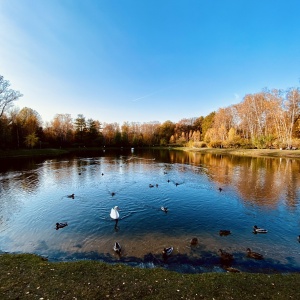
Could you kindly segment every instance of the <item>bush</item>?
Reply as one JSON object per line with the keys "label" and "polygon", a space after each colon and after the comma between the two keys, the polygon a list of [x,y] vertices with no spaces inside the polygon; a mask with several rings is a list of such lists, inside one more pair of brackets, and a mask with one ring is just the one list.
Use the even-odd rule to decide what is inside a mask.
{"label": "bush", "polygon": [[229,142],[228,140],[223,143],[223,146],[227,148],[242,148],[246,149],[249,148],[253,148],[253,146],[248,139],[244,139],[240,137],[236,136],[233,140],[232,138]]}
{"label": "bush", "polygon": [[193,147],[198,148],[206,148],[207,146],[207,144],[203,141],[199,142],[195,142],[193,143]]}
{"label": "bush", "polygon": [[221,148],[222,144],[222,142],[220,141],[210,141],[209,146],[209,147],[216,148]]}
{"label": "bush", "polygon": [[300,139],[293,139],[292,142],[292,146],[298,148],[299,150],[300,146]]}
{"label": "bush", "polygon": [[196,147],[194,142],[191,140],[186,143],[186,147]]}
{"label": "bush", "polygon": [[186,139],[183,137],[179,137],[181,138],[177,139],[176,143],[182,146],[185,146],[186,144]]}
{"label": "bush", "polygon": [[160,138],[160,146],[166,146],[167,144],[167,143],[166,139],[162,138],[161,140]]}

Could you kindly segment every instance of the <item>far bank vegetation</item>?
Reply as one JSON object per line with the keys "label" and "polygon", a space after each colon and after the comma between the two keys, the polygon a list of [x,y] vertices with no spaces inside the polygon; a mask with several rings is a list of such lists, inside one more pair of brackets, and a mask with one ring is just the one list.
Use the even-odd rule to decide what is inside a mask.
{"label": "far bank vegetation", "polygon": [[291,88],[283,91],[279,90],[264,90],[258,93],[245,95],[240,103],[223,108],[204,116],[183,119],[175,123],[168,121],[162,123],[154,121],[145,123],[125,122],[121,125],[117,123],[106,123],[86,117],[82,114],[78,114],[74,120],[70,114],[56,114],[50,122],[43,122],[38,112],[31,108],[26,107],[19,109],[12,102],[23,96],[19,92],[9,89],[9,82],[0,75],[0,149],[40,148],[59,147],[57,148],[78,147],[134,147],[157,146],[178,146],[200,148],[208,147],[215,148],[221,148],[296,149],[300,147],[300,88]]}

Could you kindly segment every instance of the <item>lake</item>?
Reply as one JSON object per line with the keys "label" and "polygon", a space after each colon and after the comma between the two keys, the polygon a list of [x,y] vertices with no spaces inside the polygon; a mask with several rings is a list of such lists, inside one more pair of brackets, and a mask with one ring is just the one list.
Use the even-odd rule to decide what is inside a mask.
{"label": "lake", "polygon": [[[47,256],[50,261],[99,260],[111,263],[125,263],[133,266],[146,268],[161,267],[179,272],[193,273],[210,272],[224,272],[228,266],[246,272],[281,273],[300,271],[300,244],[298,240],[300,229],[299,195],[300,189],[300,160],[288,158],[253,158],[207,154],[167,150],[120,149],[102,151],[91,157],[68,156],[51,159],[0,159],[0,252],[19,253],[32,253]],[[246,256],[246,248],[264,255],[264,260],[256,260]],[[233,254],[234,259],[229,262],[221,261],[219,254],[219,249]],[[118,205],[120,216],[118,222],[110,218],[110,209]],[[162,255],[162,250],[170,245],[174,248],[173,253],[165,260]],[[268,229],[267,234],[253,234],[253,225]],[[122,246],[121,256],[113,251],[113,245],[117,240]],[[231,234],[220,237],[219,230],[230,230]],[[60,222],[69,224],[57,230],[55,224]],[[198,245],[190,245],[191,238],[198,238]],[[161,207],[167,207],[167,212],[162,211]]]}

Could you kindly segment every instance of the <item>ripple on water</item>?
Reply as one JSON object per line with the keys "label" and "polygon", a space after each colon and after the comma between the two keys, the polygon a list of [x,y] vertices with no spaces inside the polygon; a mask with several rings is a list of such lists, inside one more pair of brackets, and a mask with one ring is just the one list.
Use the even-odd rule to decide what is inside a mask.
{"label": "ripple on water", "polygon": [[[48,161],[30,170],[9,172],[4,175],[0,173],[0,184],[6,187],[0,191],[0,250],[27,252],[49,255],[50,259],[99,259],[112,262],[118,261],[144,267],[160,266],[184,272],[224,271],[219,258],[218,249],[223,249],[234,254],[233,267],[256,270],[277,268],[282,270],[299,268],[299,244],[297,240],[299,224],[295,211],[289,211],[283,204],[277,209],[270,205],[270,199],[265,201],[260,193],[256,199],[241,197],[246,192],[235,186],[222,183],[222,191],[218,191],[219,168],[210,169],[209,165],[199,167],[182,164],[165,164],[151,160],[118,158],[60,160]],[[267,259],[263,262],[253,262],[246,258],[247,247],[263,254]],[[120,206],[120,218],[117,225],[109,216],[110,209],[116,205]],[[265,227],[270,231],[265,235],[254,235],[251,227],[256,224]],[[162,249],[171,245],[175,248],[171,257],[165,262],[162,257]],[[116,240],[122,245],[122,256],[117,256],[113,250],[113,245]],[[232,234],[225,237],[219,237],[219,229],[230,229]],[[68,222],[68,226],[55,230],[55,222]],[[190,241],[194,236],[200,241],[196,247],[191,247]],[[233,178],[237,177],[241,169],[235,168]],[[167,214],[161,210],[161,206],[169,207]],[[74,200],[66,196],[75,193]],[[226,182],[233,179],[226,175]],[[153,184],[154,188],[149,188],[149,184]]]}

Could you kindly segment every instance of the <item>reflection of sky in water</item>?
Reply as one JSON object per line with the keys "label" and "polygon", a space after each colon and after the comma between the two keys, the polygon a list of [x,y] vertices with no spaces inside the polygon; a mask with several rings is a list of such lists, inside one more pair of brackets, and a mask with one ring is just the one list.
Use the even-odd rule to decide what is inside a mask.
{"label": "reflection of sky in water", "polygon": [[[99,157],[64,160],[54,159],[18,169],[7,170],[0,172],[0,250],[11,252],[32,252],[47,256],[51,259],[80,259],[85,258],[102,259],[110,261],[119,260],[133,263],[139,261],[157,264],[161,262],[161,252],[164,247],[174,245],[174,253],[168,266],[172,269],[203,271],[203,266],[207,271],[221,266],[217,255],[219,247],[235,254],[233,265],[247,271],[265,268],[280,270],[300,270],[299,246],[297,237],[300,232],[298,216],[299,212],[299,163],[291,161],[285,163],[272,160],[262,160],[244,159],[236,162],[230,157],[216,157],[165,151],[163,160],[160,152],[142,153],[136,156]],[[263,262],[252,262],[245,257],[247,247],[263,254],[267,259]],[[109,216],[110,209],[117,204],[121,208],[117,231],[114,222]],[[265,227],[270,231],[267,235],[256,235],[251,232],[254,224]],[[123,254],[120,259],[112,251],[113,243],[117,240],[123,245]],[[233,233],[226,237],[220,237],[218,233],[220,229],[230,229]],[[55,222],[68,222],[68,226],[55,231]],[[191,248],[190,241],[193,236],[199,238],[199,245]],[[166,205],[169,210],[166,214],[159,208]],[[74,199],[66,197],[72,193],[76,194]],[[286,175],[279,180],[282,173]],[[155,185],[150,189],[149,184]],[[223,191],[217,190],[221,186]]]}

